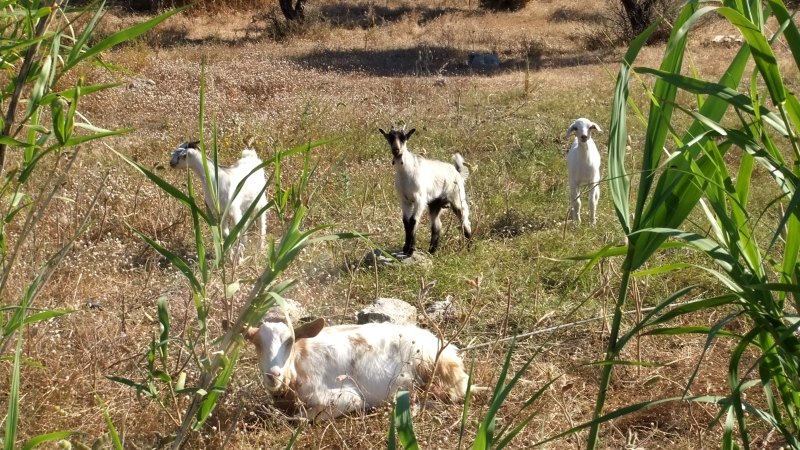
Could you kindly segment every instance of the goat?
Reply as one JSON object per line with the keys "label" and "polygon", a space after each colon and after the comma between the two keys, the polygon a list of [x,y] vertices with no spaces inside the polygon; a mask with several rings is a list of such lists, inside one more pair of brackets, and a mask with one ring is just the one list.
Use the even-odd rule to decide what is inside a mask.
{"label": "goat", "polygon": [[405,145],[416,129],[412,129],[406,134],[404,125],[399,131],[392,127],[389,133],[379,129],[390,145],[393,156],[392,163],[396,169],[395,186],[401,205],[405,234],[404,255],[411,256],[414,250],[416,228],[427,205],[431,226],[431,238],[430,253],[434,253],[438,246],[442,224],[438,216],[443,208],[451,208],[461,222],[461,229],[465,238],[469,239],[472,233],[469,218],[469,210],[464,187],[464,183],[469,175],[469,170],[460,154],[453,155],[453,163],[449,164],[441,161],[432,160],[410,153]]}
{"label": "goat", "polygon": [[443,349],[434,370],[435,357],[440,347],[439,341],[432,333],[414,326],[379,323],[325,327],[325,320],[321,318],[291,330],[284,321],[263,322],[258,328],[252,327],[244,331],[245,339],[255,345],[265,385],[275,401],[275,405],[289,414],[316,420],[329,420],[348,413],[357,412],[392,401],[397,390],[426,385],[434,377],[430,392],[443,400],[458,401],[464,400],[469,379],[455,346],[450,345]]}
{"label": "goat", "polygon": [[[251,147],[252,141],[246,142],[247,147],[242,153],[242,158],[230,166],[217,165],[219,181],[214,180],[216,176],[215,162],[209,158],[208,163],[209,174],[211,182],[206,181],[206,176],[199,147],[199,141],[182,143],[172,154],[169,166],[174,169],[191,169],[201,180],[204,190],[204,199],[209,209],[215,211],[210,186],[214,185],[218,191],[220,212],[228,211],[228,217],[219,220],[222,230],[223,238],[227,238],[230,232],[228,218],[233,222],[234,226],[240,221],[251,205],[255,200],[257,211],[267,206],[266,192],[261,193],[265,188],[266,182],[264,171],[260,170],[247,177],[247,175],[263,162]],[[261,213],[258,218],[259,226],[259,238],[258,245],[260,249],[266,230],[266,213]],[[247,178],[235,199],[231,198],[238,185]]]}
{"label": "goat", "polygon": [[569,216],[580,224],[580,210],[581,206],[580,193],[581,186],[589,185],[588,199],[589,203],[589,213],[591,224],[596,224],[596,207],[599,200],[600,192],[599,186],[601,159],[595,143],[591,136],[591,131],[602,131],[598,125],[585,118],[578,118],[567,130],[566,137],[570,136],[574,130],[576,136],[567,154],[568,175],[571,204]]}

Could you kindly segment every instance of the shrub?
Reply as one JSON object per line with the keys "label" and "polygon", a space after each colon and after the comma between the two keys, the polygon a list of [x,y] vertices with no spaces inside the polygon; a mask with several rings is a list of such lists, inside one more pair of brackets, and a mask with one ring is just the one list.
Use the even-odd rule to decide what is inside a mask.
{"label": "shrub", "polygon": [[648,43],[663,42],[669,38],[671,29],[669,24],[673,24],[678,12],[678,2],[674,0],[632,0],[625,2],[618,0],[607,0],[607,10],[598,16],[598,23],[606,37],[606,41],[610,40],[613,45],[626,45],[647,28],[660,19],[665,19],[649,37]]}
{"label": "shrub", "polygon": [[479,4],[481,8],[492,11],[518,11],[526,7],[530,0],[480,0]]}

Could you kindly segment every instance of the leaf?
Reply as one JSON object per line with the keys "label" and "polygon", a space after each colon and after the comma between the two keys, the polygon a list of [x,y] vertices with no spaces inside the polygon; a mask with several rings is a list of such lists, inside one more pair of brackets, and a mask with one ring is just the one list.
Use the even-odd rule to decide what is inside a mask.
{"label": "leaf", "polygon": [[174,266],[180,270],[190,283],[193,289],[197,292],[203,292],[203,289],[190,267],[185,261],[175,254],[166,249],[151,239],[144,235],[136,229],[131,229],[159,253],[163,256]]}
{"label": "leaf", "polygon": [[50,71],[52,63],[52,59],[51,55],[45,55],[41,64],[39,75],[28,99],[28,105],[26,111],[26,117],[30,117],[36,109],[38,109],[40,105],[40,101],[46,85],[47,80],[50,75]]}
{"label": "leaf", "polygon": [[108,412],[107,408],[102,399],[96,392],[95,394],[96,398],[100,404],[102,410],[105,417],[107,426],[112,439],[112,441],[116,450],[124,450],[118,434],[115,428]]}
{"label": "leaf", "polygon": [[[711,95],[720,99],[726,102],[732,106],[751,115],[755,115],[755,111],[753,107],[752,99],[737,91],[724,85],[684,76],[680,74],[666,72],[655,69],[644,67],[638,67],[634,69],[637,73],[649,75],[667,82],[679,88],[698,95]],[[761,107],[759,112],[763,119],[779,132],[782,136],[789,136],[782,119],[765,107]]]}
{"label": "leaf", "polygon": [[416,437],[413,428],[410,403],[410,393],[405,390],[399,390],[396,395],[395,404],[393,415],[398,439],[405,450],[419,450]]}
{"label": "leaf", "polygon": [[[19,409],[20,369],[21,348],[22,340],[22,333],[18,333],[10,386],[10,390],[8,396],[8,412],[5,419],[6,423],[4,441],[4,450],[14,450],[16,440],[16,436],[19,418]],[[28,304],[23,301],[23,305]],[[25,306],[23,306],[23,315],[24,311]]]}
{"label": "leaf", "polygon": [[93,57],[119,44],[134,38],[148,31],[171,16],[188,8],[193,5],[189,5],[172,10],[140,24],[135,25],[112,35],[97,44],[87,51],[69,56],[62,69],[62,72],[66,72],[83,60],[89,58]]}
{"label": "leaf", "polygon": [[725,7],[717,9],[718,13],[726,17],[733,25],[737,26],[745,39],[752,49],[753,58],[772,98],[775,105],[782,104],[786,101],[785,90],[780,72],[777,65],[777,60],[772,51],[768,42],[760,29],[737,11],[731,8]]}
{"label": "leaf", "polygon": [[237,280],[232,283],[226,285],[225,288],[225,297],[227,298],[231,298],[234,294],[240,290],[240,284],[239,280]]}
{"label": "leaf", "polygon": [[[158,300],[158,314],[161,331],[160,338],[160,353],[162,364],[166,367],[168,352],[169,331],[170,327],[170,320],[168,308],[167,296],[161,296]],[[165,380],[165,382],[169,382],[169,380]]]}
{"label": "leaf", "polygon": [[85,435],[85,433],[78,432],[64,431],[60,431],[37,436],[28,441],[22,448],[22,450],[30,450],[46,442],[47,442],[59,439],[64,439],[70,437],[70,436]]}

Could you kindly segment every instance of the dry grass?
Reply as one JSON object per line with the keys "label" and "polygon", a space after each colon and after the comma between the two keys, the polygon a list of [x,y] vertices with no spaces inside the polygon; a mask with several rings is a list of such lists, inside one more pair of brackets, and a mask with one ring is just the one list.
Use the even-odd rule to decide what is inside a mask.
{"label": "dry grass", "polygon": [[[174,18],[156,34],[104,56],[105,60],[137,71],[128,78],[116,78],[97,68],[86,71],[87,83],[122,81],[122,87],[86,98],[81,111],[93,124],[107,128],[136,127],[136,132],[104,142],[182,186],[185,175],[164,170],[169,153],[180,142],[196,137],[201,62],[207,63],[207,123],[217,120],[223,161],[235,160],[244,136],[255,135],[262,158],[280,148],[338,135],[341,140],[312,153],[319,165],[307,226],[338,222],[338,229],[370,231],[374,242],[392,249],[400,246],[402,235],[389,152],[375,129],[404,121],[418,128],[409,148],[443,160],[459,150],[477,169],[467,184],[476,239],[468,249],[459,239],[450,215],[446,214],[442,247],[432,267],[383,270],[376,275],[356,265],[369,248],[361,242],[323,245],[304,252],[288,275],[301,279],[292,295],[315,315],[347,322],[377,294],[414,301],[420,278],[439,280],[428,300],[450,297],[463,308],[474,299],[466,280],[484,273],[484,292],[474,320],[457,342],[462,347],[541,327],[601,315],[612,303],[619,261],[610,261],[570,289],[579,266],[551,259],[592,251],[621,237],[606,187],[602,189],[597,228],[566,226],[565,128],[579,115],[607,125],[613,86],[604,66],[616,73],[621,49],[587,50],[586,39],[605,39],[590,19],[606,2],[534,2],[521,12],[490,14],[476,10],[476,1],[340,2],[310,2],[308,29],[287,31],[279,43],[271,40],[269,16],[235,12]],[[155,448],[158,433],[170,433],[186,399],[168,407],[172,418],[154,403],[103,377],[107,374],[138,379],[149,340],[157,332],[156,298],[168,294],[174,334],[193,326],[194,309],[183,277],[135,236],[130,226],[192,258],[191,217],[175,202],[128,168],[102,144],[88,145],[48,218],[37,231],[14,281],[18,292],[43,257],[66,242],[106,170],[111,174],[91,226],[34,306],[78,309],[74,314],[25,329],[24,357],[44,364],[45,370],[23,366],[21,432],[24,437],[57,430],[79,430],[94,438],[108,431],[94,393],[103,398],[128,448]],[[511,448],[520,448],[590,419],[600,370],[578,365],[602,359],[606,325],[601,321],[554,334],[546,343],[542,336],[520,343],[511,365],[518,369],[540,344],[545,347],[501,412],[502,421],[513,421],[522,402],[551,377],[570,371],[538,404],[542,411]],[[204,430],[190,441],[191,448],[219,448],[239,407],[245,409],[227,448],[283,448],[297,426],[261,406],[265,400],[252,350],[246,350],[231,387]],[[704,337],[643,337],[620,358],[663,363],[664,367],[617,369],[607,410],[632,403],[681,394],[703,348]],[[716,448],[721,429],[705,430],[718,410],[712,406],[670,404],[621,419],[604,429],[604,448]],[[390,410],[384,408],[365,416],[306,427],[297,448],[384,448]],[[423,448],[453,448],[458,438],[459,406],[425,410],[414,421]],[[701,77],[717,78],[736,50],[705,46],[709,36],[732,33],[713,21],[697,33],[690,48]],[[721,289],[705,274],[687,271],[639,283],[638,297],[646,307],[688,283],[700,284],[696,297]],[[730,341],[714,341],[691,394],[724,394]],[[479,385],[493,385],[507,346],[499,344],[475,352],[475,377]],[[475,73],[464,64],[469,51],[496,51],[505,62],[495,73]],[[243,280],[257,274],[262,260],[256,254],[234,274]],[[655,65],[664,49],[654,46],[644,50],[639,64]],[[552,444],[547,448],[583,448],[582,434]],[[285,183],[294,180],[302,162],[291,159],[284,168]],[[141,17],[108,16],[106,32]],[[674,252],[659,254],[654,264],[697,257]],[[643,127],[632,116],[632,138],[636,149]],[[417,234],[423,249],[429,236],[425,223]],[[211,315],[212,336],[219,332],[221,316]],[[102,312],[85,308],[87,298],[102,304]],[[173,353],[171,361],[177,371],[186,359]],[[755,428],[752,434],[759,445],[767,430]],[[570,318],[565,315],[588,297],[589,301]],[[643,384],[658,374],[663,379],[652,388]],[[696,316],[694,323],[713,323],[714,317]],[[10,380],[10,366],[4,363],[2,380]],[[470,419],[482,418],[481,407],[474,408]],[[643,100],[642,89],[634,87],[633,97]],[[281,226],[270,216],[270,231]],[[796,90],[798,77],[787,81]]]}

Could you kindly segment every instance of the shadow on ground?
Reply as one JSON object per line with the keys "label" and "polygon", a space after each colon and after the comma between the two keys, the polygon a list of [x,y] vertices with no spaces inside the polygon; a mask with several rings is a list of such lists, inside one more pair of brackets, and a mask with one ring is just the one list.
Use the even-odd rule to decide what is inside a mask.
{"label": "shadow on ground", "polygon": [[425,7],[413,7],[406,5],[395,7],[390,7],[378,5],[370,5],[366,4],[354,5],[343,3],[320,5],[318,10],[322,17],[336,27],[347,29],[366,28],[388,23],[398,22],[405,16],[413,13],[413,19],[421,26],[446,14],[465,11],[457,8]]}
{"label": "shadow on ground", "polygon": [[303,66],[326,72],[349,73],[359,73],[375,76],[429,76],[446,75],[450,76],[479,75],[489,75],[512,71],[525,71],[527,66],[534,71],[548,68],[571,67],[594,64],[600,59],[604,59],[612,53],[584,52],[576,55],[554,56],[543,55],[535,60],[513,59],[504,59],[501,54],[501,66],[491,69],[481,69],[469,67],[467,63],[468,52],[448,47],[436,47],[418,46],[409,48],[380,50],[368,50],[356,49],[338,50],[328,49],[318,50],[292,58],[295,62]]}

